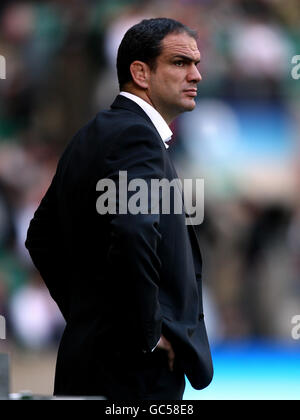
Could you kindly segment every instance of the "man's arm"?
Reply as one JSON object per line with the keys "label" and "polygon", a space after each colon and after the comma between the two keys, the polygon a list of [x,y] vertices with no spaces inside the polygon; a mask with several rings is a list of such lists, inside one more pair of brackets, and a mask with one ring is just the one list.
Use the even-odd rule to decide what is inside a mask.
{"label": "man's arm", "polygon": [[[126,298],[130,298],[129,309],[135,317],[135,321],[143,338],[140,344],[142,350],[151,352],[160,339],[162,317],[158,298],[161,262],[158,250],[159,245],[162,239],[160,231],[160,216],[157,210],[155,214],[151,214],[151,207],[153,203],[151,195],[151,180],[164,178],[164,165],[163,154],[160,141],[151,130],[143,125],[136,125],[122,132],[119,138],[115,141],[106,157],[106,177],[112,179],[116,184],[117,210],[120,203],[120,198],[122,194],[122,186],[119,181],[119,171],[126,171],[127,181],[126,189],[131,180],[142,179],[147,189],[142,193],[146,194],[147,204],[144,214],[131,214],[130,210],[125,214],[112,215],[110,219],[111,232],[109,250],[107,257],[110,265],[111,274],[118,284],[120,279],[114,278],[122,273],[125,282]],[[128,191],[127,204],[136,191]]]}
{"label": "man's arm", "polygon": [[28,230],[25,245],[28,250],[34,264],[40,273],[52,297],[56,302],[65,319],[68,319],[68,299],[66,291],[67,287],[67,278],[65,270],[65,260],[66,256],[61,243],[61,234],[59,231],[59,224],[57,212],[56,193],[56,177],[55,175],[48,190],[35,213]]}

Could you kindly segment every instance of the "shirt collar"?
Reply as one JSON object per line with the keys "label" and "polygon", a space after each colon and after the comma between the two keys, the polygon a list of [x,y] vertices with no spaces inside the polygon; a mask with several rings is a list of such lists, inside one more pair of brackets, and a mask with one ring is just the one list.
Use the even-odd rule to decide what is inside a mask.
{"label": "shirt collar", "polygon": [[170,147],[167,143],[172,137],[173,133],[166,122],[157,110],[143,99],[135,95],[128,92],[120,91],[120,95],[124,96],[138,104],[148,116],[151,120],[158,132],[163,141],[166,148]]}

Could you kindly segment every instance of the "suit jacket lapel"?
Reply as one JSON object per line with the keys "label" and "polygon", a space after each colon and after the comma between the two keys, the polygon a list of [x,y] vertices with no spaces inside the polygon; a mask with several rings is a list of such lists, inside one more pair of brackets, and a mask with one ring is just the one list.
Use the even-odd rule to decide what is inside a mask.
{"label": "suit jacket lapel", "polygon": [[[118,95],[115,100],[111,106],[112,109],[117,109],[119,108],[131,111],[137,113],[153,126],[156,129],[150,118],[148,116],[139,105],[138,105],[133,101],[121,95]],[[196,261],[196,271],[201,272],[202,261],[200,248],[197,236],[194,225],[191,224],[187,226],[190,239],[193,245],[192,248],[195,250],[193,251]],[[175,175],[174,177],[179,179],[175,168],[171,159],[168,159],[171,165]],[[182,195],[183,202],[184,206],[184,197]]]}
{"label": "suit jacket lapel", "polygon": [[[197,234],[194,226],[191,222],[191,224],[187,225],[187,227],[189,235],[192,245],[195,262],[196,270],[199,273],[201,273],[202,265],[202,258]],[[171,159],[169,159],[169,161],[171,165],[175,175],[175,178],[179,179],[175,168],[173,163]],[[181,193],[183,204],[184,207],[184,194],[183,196],[182,186],[178,186],[181,190]],[[186,212],[184,217],[188,218],[189,216]]]}

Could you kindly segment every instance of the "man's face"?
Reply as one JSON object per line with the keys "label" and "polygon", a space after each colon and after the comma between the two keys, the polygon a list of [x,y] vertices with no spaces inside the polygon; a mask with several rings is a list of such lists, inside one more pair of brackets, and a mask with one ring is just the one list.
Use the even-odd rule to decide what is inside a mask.
{"label": "man's face", "polygon": [[195,98],[197,94],[197,85],[201,80],[201,76],[197,68],[200,58],[200,53],[195,39],[186,33],[170,34],[165,37],[162,42],[162,53],[157,57],[156,68],[150,74],[148,89],[148,95],[152,103],[165,119],[169,123],[182,112],[194,110],[195,104]]}

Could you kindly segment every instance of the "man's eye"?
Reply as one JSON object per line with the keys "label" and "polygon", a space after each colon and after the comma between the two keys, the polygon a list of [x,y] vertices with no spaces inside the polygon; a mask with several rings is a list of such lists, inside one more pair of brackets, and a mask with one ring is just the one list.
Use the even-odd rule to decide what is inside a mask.
{"label": "man's eye", "polygon": [[176,61],[175,64],[176,66],[181,67],[185,64],[184,63],[183,61]]}

